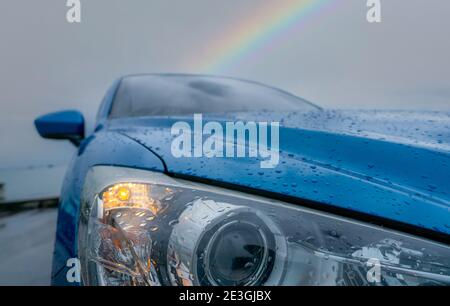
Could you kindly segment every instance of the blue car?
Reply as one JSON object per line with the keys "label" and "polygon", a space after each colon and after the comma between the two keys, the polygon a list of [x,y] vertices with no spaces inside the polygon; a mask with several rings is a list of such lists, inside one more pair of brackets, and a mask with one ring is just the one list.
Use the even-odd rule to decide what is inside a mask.
{"label": "blue car", "polygon": [[328,110],[281,90],[253,82],[214,76],[168,74],[128,75],[116,81],[107,93],[99,108],[94,133],[85,136],[84,117],[78,111],[66,111],[42,116],[34,123],[43,138],[68,139],[79,148],[68,169],[61,193],[51,282],[55,285],[167,286],[356,285],[450,285],[450,113],[403,111],[350,111]]}

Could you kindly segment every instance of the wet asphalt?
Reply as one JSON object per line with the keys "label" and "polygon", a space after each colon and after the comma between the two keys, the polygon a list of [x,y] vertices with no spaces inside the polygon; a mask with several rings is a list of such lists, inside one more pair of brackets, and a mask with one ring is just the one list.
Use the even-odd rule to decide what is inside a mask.
{"label": "wet asphalt", "polygon": [[39,209],[35,209],[16,212],[0,213],[0,285],[28,285],[37,286],[50,284],[51,266],[57,215],[57,208],[47,208]]}

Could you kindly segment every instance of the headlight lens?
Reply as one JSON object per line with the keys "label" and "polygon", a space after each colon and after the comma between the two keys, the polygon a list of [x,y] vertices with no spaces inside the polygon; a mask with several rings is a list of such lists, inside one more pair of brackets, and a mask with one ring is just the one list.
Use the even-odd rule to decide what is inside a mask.
{"label": "headlight lens", "polygon": [[272,200],[170,178],[162,174],[133,169],[101,166],[93,168],[89,172],[84,190],[79,231],[79,253],[82,263],[83,282],[88,285],[180,285],[184,286],[201,285],[211,286],[312,285],[450,285],[450,248],[444,245],[327,214]]}

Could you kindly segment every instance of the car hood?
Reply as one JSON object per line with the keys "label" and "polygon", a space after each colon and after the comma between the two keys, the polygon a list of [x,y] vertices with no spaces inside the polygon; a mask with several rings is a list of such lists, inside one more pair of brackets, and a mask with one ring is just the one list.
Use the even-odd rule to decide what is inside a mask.
{"label": "car hood", "polygon": [[255,158],[175,158],[171,152],[172,135],[171,128],[175,122],[184,121],[193,125],[193,117],[163,117],[116,119],[109,122],[107,128],[132,138],[156,154],[165,162],[166,172],[244,187],[298,199],[307,200],[348,211],[352,211],[450,235],[450,196],[449,192],[450,172],[450,113],[442,112],[382,111],[341,111],[327,110],[318,111],[282,113],[264,111],[253,113],[240,113],[221,115],[204,115],[203,121],[218,121],[223,124],[228,121],[280,122],[280,163],[274,168],[264,169],[260,168],[260,160]]}

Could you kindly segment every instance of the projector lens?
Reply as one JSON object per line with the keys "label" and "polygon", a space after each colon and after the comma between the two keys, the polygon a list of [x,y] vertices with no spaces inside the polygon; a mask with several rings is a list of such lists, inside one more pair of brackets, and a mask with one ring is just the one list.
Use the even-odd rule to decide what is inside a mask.
{"label": "projector lens", "polygon": [[[268,228],[255,214],[249,213],[244,213],[236,216],[236,219],[228,219],[210,230],[211,235],[205,235],[202,240],[205,242],[199,245],[205,245],[205,251],[203,256],[199,255],[198,275],[204,285],[237,286],[246,286],[263,284],[272,271],[275,254],[275,240]],[[201,246],[198,250],[202,250]]]}

